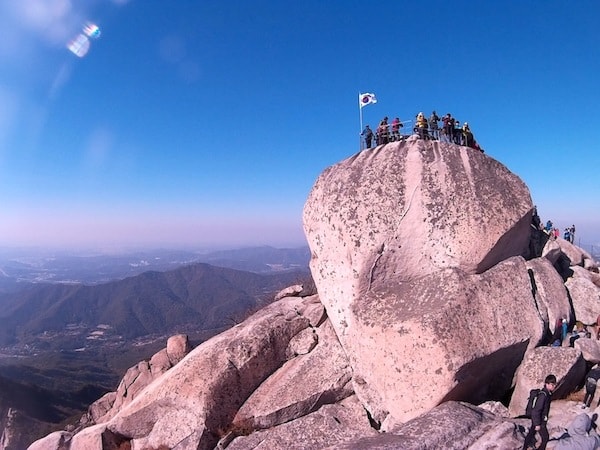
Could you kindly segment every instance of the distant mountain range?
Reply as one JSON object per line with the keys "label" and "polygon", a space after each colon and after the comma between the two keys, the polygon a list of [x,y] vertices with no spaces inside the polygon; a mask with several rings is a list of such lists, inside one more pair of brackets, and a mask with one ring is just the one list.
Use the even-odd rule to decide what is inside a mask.
{"label": "distant mountain range", "polygon": [[94,344],[132,340],[141,336],[181,332],[189,329],[202,330],[222,328],[249,310],[254,308],[268,295],[299,280],[303,272],[284,272],[266,275],[213,266],[205,263],[196,263],[165,272],[149,271],[136,276],[108,283],[95,285],[69,284],[37,284],[13,293],[0,295],[0,347],[13,346],[21,347],[29,353],[47,349],[66,350],[85,348]]}
{"label": "distant mountain range", "polygon": [[[262,247],[257,249],[235,250],[196,255],[220,266],[200,262],[175,264],[188,254],[176,252],[167,257],[167,252],[144,255],[152,264],[136,266],[134,261],[145,261],[141,254],[116,257],[66,257],[3,261],[1,268],[5,289],[0,292],[0,430],[19,429],[25,443],[58,428],[82,412],[88,404],[115,386],[127,368],[164,347],[169,336],[186,332],[196,344],[233,325],[273,298],[275,293],[288,286],[310,280],[308,268],[308,249],[284,250]],[[122,276],[132,270],[141,270],[142,266],[147,270],[135,276]],[[100,284],[98,280],[109,275],[117,280]],[[224,267],[228,265],[255,269],[246,271]],[[51,284],[35,277],[45,273]],[[148,270],[162,265],[167,271]],[[116,268],[111,268],[110,261],[116,262]],[[71,281],[59,284],[58,279]],[[103,274],[92,274],[97,269]]]}
{"label": "distant mountain range", "polygon": [[0,292],[13,292],[30,283],[69,283],[98,284],[134,276],[150,270],[165,271],[196,262],[204,262],[212,265],[259,273],[270,273],[301,270],[308,270],[310,255],[308,247],[284,249],[263,246],[221,251],[201,252],[159,249],[118,254],[102,254],[94,253],[82,254],[32,249],[12,249],[0,248]]}

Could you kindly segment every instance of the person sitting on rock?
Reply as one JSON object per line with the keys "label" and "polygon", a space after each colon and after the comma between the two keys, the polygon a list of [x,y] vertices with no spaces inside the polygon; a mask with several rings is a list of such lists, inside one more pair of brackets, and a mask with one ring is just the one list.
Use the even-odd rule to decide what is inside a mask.
{"label": "person sitting on rock", "polygon": [[567,433],[563,434],[556,442],[554,448],[556,450],[593,450],[600,447],[600,437],[595,429],[595,421],[586,414],[582,413],[577,415],[571,424],[568,428]]}

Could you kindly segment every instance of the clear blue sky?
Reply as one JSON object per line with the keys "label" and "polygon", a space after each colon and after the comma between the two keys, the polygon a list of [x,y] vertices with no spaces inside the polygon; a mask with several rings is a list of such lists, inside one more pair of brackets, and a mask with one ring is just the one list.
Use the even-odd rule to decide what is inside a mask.
{"label": "clear blue sky", "polygon": [[[563,1],[431,1],[423,2],[330,0],[234,0],[229,2],[186,0],[0,0],[0,245],[115,246],[302,245],[301,210],[314,181],[323,169],[357,152],[359,127],[358,92],[374,92],[379,103],[363,108],[364,122],[374,125],[385,115],[410,121],[418,111],[448,113],[469,122],[477,140],[487,152],[525,180],[543,220],[552,219],[560,229],[576,223],[580,242],[600,245],[598,114],[600,94],[600,4],[597,0]],[[76,57],[65,46],[89,20],[102,30],[84,57]]]}

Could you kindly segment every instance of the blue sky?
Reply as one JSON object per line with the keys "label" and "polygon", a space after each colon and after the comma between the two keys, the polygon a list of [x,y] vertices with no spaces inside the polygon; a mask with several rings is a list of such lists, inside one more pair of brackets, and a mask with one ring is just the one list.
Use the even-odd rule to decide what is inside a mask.
{"label": "blue sky", "polygon": [[[317,176],[327,167],[357,152],[359,127],[358,92],[375,92],[379,103],[363,108],[363,122],[374,125],[385,115],[410,121],[418,111],[448,113],[470,124],[477,140],[488,153],[526,181],[543,220],[552,219],[560,229],[576,223],[580,243],[600,245],[598,114],[600,60],[599,1],[430,1],[426,2],[326,0],[285,1],[105,0],[0,0],[0,205],[0,245],[42,245],[97,248],[149,246],[182,246],[189,247],[256,245],[294,246],[305,244],[301,224],[302,207]],[[99,25],[101,34],[83,58],[76,57],[65,46],[89,22]]]}

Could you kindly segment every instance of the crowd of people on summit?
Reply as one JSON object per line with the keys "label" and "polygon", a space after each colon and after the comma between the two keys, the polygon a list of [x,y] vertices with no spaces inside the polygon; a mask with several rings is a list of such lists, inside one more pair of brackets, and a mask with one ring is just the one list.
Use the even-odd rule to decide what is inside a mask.
{"label": "crowd of people on summit", "polygon": [[[459,120],[455,118],[449,113],[440,118],[434,110],[428,120],[421,111],[415,116],[415,125],[413,128],[413,133],[423,140],[436,140],[466,146],[484,152],[474,138],[473,134],[468,123],[464,122],[462,127]],[[408,136],[400,132],[404,127],[404,123],[408,123],[412,121],[401,121],[397,116],[389,124],[387,115],[380,122],[375,132],[367,125],[361,134],[367,149],[371,148],[374,142],[376,146],[383,145],[388,143],[402,140]],[[441,121],[443,127],[439,127]]]}
{"label": "crowd of people on summit", "polygon": [[[543,231],[552,239],[557,239],[560,235],[560,229],[555,227],[551,220],[547,220],[546,224],[544,226],[537,212],[537,207],[534,207],[534,211],[532,217],[532,226],[537,229]],[[576,229],[574,223],[571,226],[564,229],[563,234],[563,239],[571,243],[575,243],[575,233]]]}

